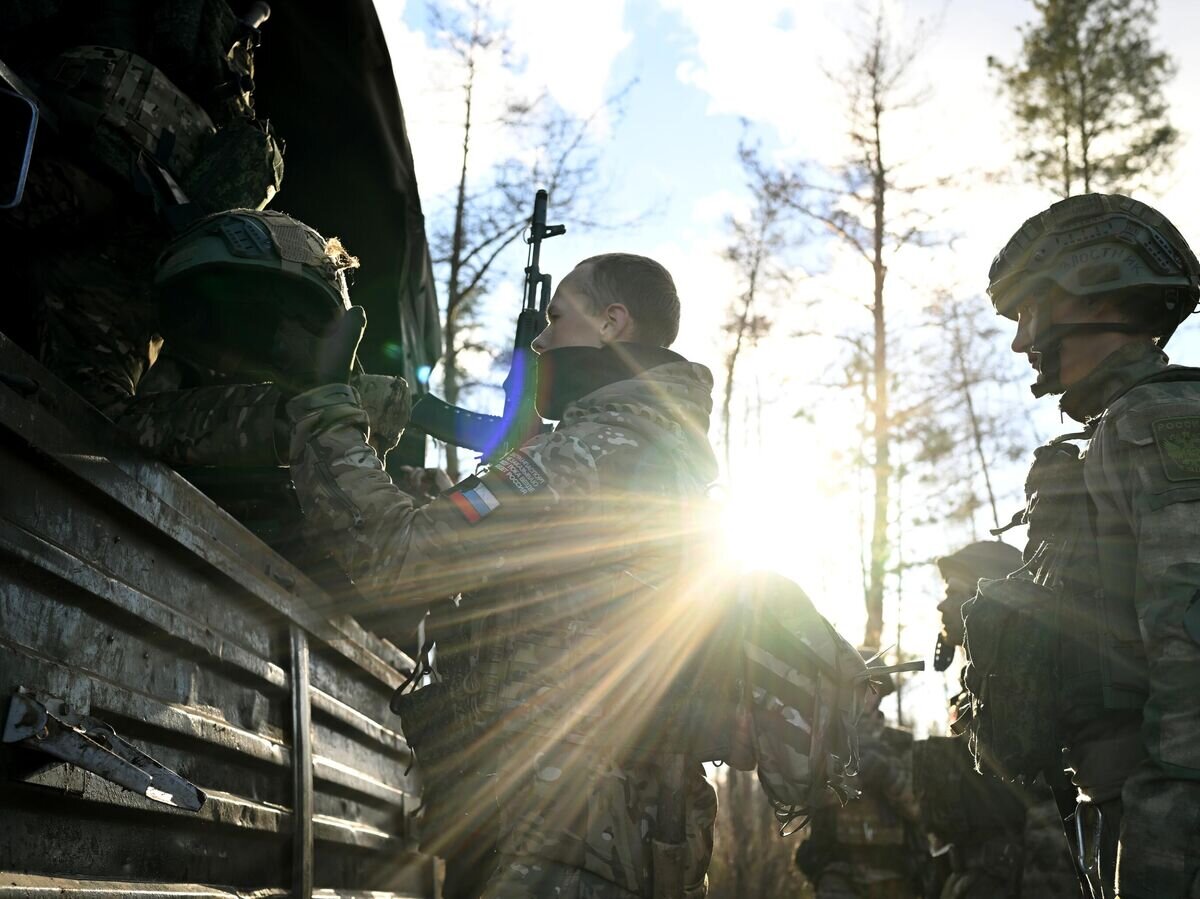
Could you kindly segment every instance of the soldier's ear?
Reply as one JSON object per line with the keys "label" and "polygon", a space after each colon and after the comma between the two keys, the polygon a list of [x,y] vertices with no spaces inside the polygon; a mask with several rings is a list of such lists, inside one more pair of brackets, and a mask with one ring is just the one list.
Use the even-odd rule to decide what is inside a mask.
{"label": "soldier's ear", "polygon": [[633,339],[635,328],[634,321],[627,307],[620,303],[611,303],[605,308],[602,329],[603,336],[609,341],[627,341]]}

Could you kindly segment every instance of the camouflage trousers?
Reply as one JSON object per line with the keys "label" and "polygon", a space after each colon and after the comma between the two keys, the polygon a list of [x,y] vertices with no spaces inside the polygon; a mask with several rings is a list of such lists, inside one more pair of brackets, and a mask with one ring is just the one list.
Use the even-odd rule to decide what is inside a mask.
{"label": "camouflage trousers", "polygon": [[[1200,899],[1200,782],[1171,778],[1150,762],[1141,765],[1123,786],[1121,798],[1097,804],[1096,808],[1103,817],[1099,820],[1092,809],[1084,812],[1085,859],[1091,869],[1086,877],[1091,899]],[[1098,858],[1091,849],[1099,845]]]}
{"label": "camouflage trousers", "polygon": [[[422,850],[446,857],[448,881],[454,881],[453,893],[460,899],[477,894],[480,868],[488,878],[481,895],[490,899],[650,899],[654,885],[653,842],[662,784],[653,765],[622,763],[574,748],[552,747],[527,760],[486,775],[443,772],[436,763],[429,771],[428,812],[422,823]],[[706,873],[711,856],[716,807],[715,793],[699,766],[687,776],[685,797],[686,823],[683,879],[685,899],[703,899],[707,889]],[[509,755],[520,760],[522,752]]]}
{"label": "camouflage trousers", "polygon": [[625,889],[588,871],[538,858],[501,856],[496,870],[484,889],[481,899],[639,899],[639,894]]}

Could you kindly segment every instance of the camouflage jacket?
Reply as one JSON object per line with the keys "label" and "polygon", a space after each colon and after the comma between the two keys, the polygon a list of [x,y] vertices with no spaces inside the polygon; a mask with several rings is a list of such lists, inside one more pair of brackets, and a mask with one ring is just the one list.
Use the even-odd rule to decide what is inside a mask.
{"label": "camouflage jacket", "polygon": [[1078,570],[1093,564],[1092,589],[1081,596],[1066,596],[1062,611],[1063,682],[1080,685],[1065,696],[1069,760],[1082,795],[1102,803],[1120,797],[1123,802],[1120,873],[1121,896],[1184,895],[1200,875],[1200,655],[1200,467],[1200,372],[1167,365],[1165,354],[1149,344],[1133,344],[1113,354],[1085,379],[1069,388],[1061,399],[1064,411],[1087,424],[1091,436],[1082,467],[1087,512],[1076,521],[1077,547],[1063,564],[1068,576],[1085,583]]}
{"label": "camouflage jacket", "polygon": [[913,741],[909,732],[886,726],[881,712],[861,718],[858,727],[860,759],[858,773],[850,782],[862,794],[843,805],[831,803],[813,816],[810,834],[797,853],[797,863],[814,884],[831,872],[861,885],[913,879],[924,863],[925,851],[919,825],[920,812],[914,790],[912,757]]}
{"label": "camouflage jacket", "polygon": [[[437,665],[458,724],[469,718],[470,769],[488,772],[500,813],[500,851],[506,856],[539,858],[583,870],[634,893],[645,895],[651,881],[651,842],[661,784],[652,769],[601,747],[572,741],[575,732],[620,734],[651,723],[652,710],[632,699],[648,678],[634,660],[671,643],[653,616],[660,590],[680,567],[681,530],[686,528],[691,502],[716,475],[715,460],[706,437],[712,377],[704,367],[681,360],[653,367],[634,377],[608,384],[570,404],[554,431],[534,438],[477,477],[471,477],[421,509],[392,483],[365,442],[367,422],[351,388],[335,385],[311,391],[290,402],[292,477],[310,525],[374,607],[373,625],[406,642],[433,599],[462,593],[461,604],[441,603],[432,622],[440,635]],[[689,791],[687,873],[691,896],[702,894],[716,806],[702,781]]]}

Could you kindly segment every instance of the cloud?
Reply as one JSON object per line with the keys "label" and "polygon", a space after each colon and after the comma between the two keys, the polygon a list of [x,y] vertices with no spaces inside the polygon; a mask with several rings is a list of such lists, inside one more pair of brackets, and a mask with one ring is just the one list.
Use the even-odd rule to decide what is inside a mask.
{"label": "cloud", "polygon": [[[509,97],[533,99],[544,94],[568,112],[585,119],[602,107],[609,93],[612,64],[632,38],[622,27],[622,4],[610,0],[584,5],[558,3],[546,0],[496,0],[494,10],[497,20],[507,23],[515,68],[505,67],[498,51],[482,53],[473,101],[473,136],[470,169],[480,173],[517,150],[511,136],[498,123]],[[418,178],[427,204],[431,197],[447,192],[457,183],[461,162],[463,106],[462,74],[452,52],[438,46],[431,35],[409,23],[415,17],[406,0],[377,0],[376,5],[390,50],[414,154]],[[595,126],[602,133],[607,123],[601,118]]]}

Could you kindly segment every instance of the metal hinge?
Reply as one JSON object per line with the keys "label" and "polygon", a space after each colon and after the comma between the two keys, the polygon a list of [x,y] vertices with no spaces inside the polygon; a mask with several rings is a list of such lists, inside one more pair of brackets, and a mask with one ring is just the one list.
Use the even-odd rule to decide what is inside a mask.
{"label": "metal hinge", "polygon": [[93,717],[71,713],[62,699],[37,694],[21,686],[12,696],[1,740],[45,753],[90,772],[149,799],[188,811],[199,811],[206,799],[205,793],[173,771],[165,767],[118,736],[111,726]]}

